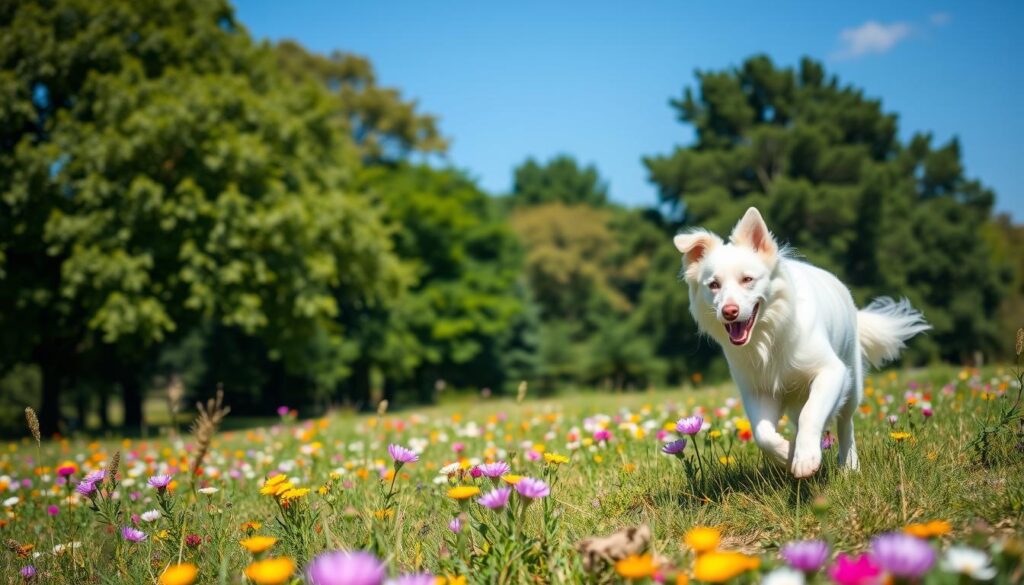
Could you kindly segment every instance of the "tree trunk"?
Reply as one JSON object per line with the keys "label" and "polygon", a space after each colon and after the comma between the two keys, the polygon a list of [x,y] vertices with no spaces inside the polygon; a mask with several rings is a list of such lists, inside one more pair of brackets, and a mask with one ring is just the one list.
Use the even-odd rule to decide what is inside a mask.
{"label": "tree trunk", "polygon": [[43,436],[50,436],[59,431],[62,420],[60,412],[60,403],[61,377],[58,371],[58,367],[49,356],[45,356],[37,361],[42,379],[42,400],[39,415],[40,428]]}
{"label": "tree trunk", "polygon": [[123,423],[124,428],[130,430],[137,430],[141,431],[143,423],[142,402],[142,391],[139,376],[133,371],[124,371],[120,376],[120,384],[122,389],[124,416]]}
{"label": "tree trunk", "polygon": [[109,412],[109,389],[105,388],[99,392],[99,406],[98,404],[100,424],[103,431],[110,429]]}

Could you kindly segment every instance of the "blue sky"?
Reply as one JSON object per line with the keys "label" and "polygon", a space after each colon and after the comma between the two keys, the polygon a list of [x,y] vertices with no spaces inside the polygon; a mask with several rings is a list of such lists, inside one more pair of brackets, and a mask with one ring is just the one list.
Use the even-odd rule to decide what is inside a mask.
{"label": "blue sky", "polygon": [[417,98],[423,110],[440,116],[443,133],[452,139],[450,162],[474,175],[486,189],[499,194],[510,189],[513,168],[529,156],[545,159],[562,152],[597,166],[617,201],[640,206],[655,203],[655,190],[647,180],[640,156],[665,153],[692,140],[692,130],[677,122],[667,102],[694,83],[693,71],[734,66],[753,53],[766,52],[779,64],[794,65],[805,54],[824,61],[830,71],[883,101],[885,109],[899,113],[902,136],[930,130],[940,142],[959,135],[968,172],[996,190],[997,208],[1024,222],[1024,177],[1020,143],[1024,138],[1024,53],[1019,35],[1024,21],[1023,2],[647,2],[538,2],[404,1],[334,2],[327,0],[235,0],[239,18],[258,39],[295,39],[315,51],[343,50],[363,54],[374,62],[380,82],[400,88],[407,97]]}

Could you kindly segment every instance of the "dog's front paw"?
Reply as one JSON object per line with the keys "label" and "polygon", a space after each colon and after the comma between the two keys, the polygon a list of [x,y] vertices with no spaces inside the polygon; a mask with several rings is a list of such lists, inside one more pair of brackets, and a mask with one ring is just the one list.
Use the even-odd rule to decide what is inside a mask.
{"label": "dog's front paw", "polygon": [[818,470],[821,464],[822,454],[820,449],[815,446],[801,449],[798,445],[792,459],[791,470],[792,473],[797,479],[810,477]]}

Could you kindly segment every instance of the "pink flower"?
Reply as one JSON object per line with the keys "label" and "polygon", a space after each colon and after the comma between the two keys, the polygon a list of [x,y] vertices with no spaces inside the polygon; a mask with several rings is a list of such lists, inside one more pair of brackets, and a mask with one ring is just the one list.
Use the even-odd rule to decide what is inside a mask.
{"label": "pink flower", "polygon": [[508,473],[511,469],[509,463],[502,461],[497,461],[497,462],[482,464],[477,467],[484,476],[492,479],[496,479]]}
{"label": "pink flower", "polygon": [[550,494],[550,487],[542,480],[529,477],[522,477],[515,485],[515,489],[521,496],[530,500],[546,497]]}
{"label": "pink flower", "polygon": [[601,429],[593,433],[593,439],[598,442],[605,442],[609,441],[612,437],[611,433],[605,429]]}
{"label": "pink flower", "polygon": [[474,466],[474,467],[470,469],[470,473],[471,477],[476,478],[480,478],[483,474],[479,467],[480,466]]}
{"label": "pink flower", "polygon": [[834,436],[830,432],[826,430],[824,435],[821,441],[821,450],[828,450],[835,444],[836,440]]}
{"label": "pink flower", "polygon": [[51,516],[55,516],[59,514],[60,510],[60,508],[56,505],[51,505],[47,507],[47,513]]}
{"label": "pink flower", "polygon": [[498,510],[504,508],[508,503],[511,493],[511,488],[505,487],[497,488],[478,498],[478,503],[492,510]]}
{"label": "pink flower", "polygon": [[167,489],[173,478],[169,475],[156,475],[149,478],[147,483],[151,486],[162,492]]}
{"label": "pink flower", "polygon": [[409,449],[396,444],[391,444],[388,448],[389,453],[398,468],[399,467],[407,463],[412,463],[418,461],[419,459],[418,455]]}
{"label": "pink flower", "polygon": [[453,533],[457,533],[461,531],[462,527],[462,523],[459,517],[455,517],[449,522],[448,527]]}
{"label": "pink flower", "polygon": [[828,572],[831,579],[839,585],[874,585],[880,582],[881,571],[874,563],[870,555],[866,554],[853,558],[845,554],[840,554]]}
{"label": "pink flower", "polygon": [[462,453],[465,449],[466,448],[464,443],[460,442],[455,442],[452,446],[453,451],[457,454]]}
{"label": "pink flower", "polygon": [[279,416],[281,417],[285,417],[289,414],[290,410],[289,407],[283,405],[278,407],[276,411]]}
{"label": "pink flower", "polygon": [[121,529],[121,536],[127,541],[135,543],[140,542],[146,539],[146,534],[142,531],[129,526],[126,526]]}
{"label": "pink flower", "polygon": [[65,478],[69,476],[74,474],[76,470],[74,466],[62,466],[57,469],[58,475]]}
{"label": "pink flower", "polygon": [[678,420],[676,424],[676,429],[679,433],[692,436],[697,434],[701,430],[703,423],[703,417],[696,415],[694,416],[686,417]]}

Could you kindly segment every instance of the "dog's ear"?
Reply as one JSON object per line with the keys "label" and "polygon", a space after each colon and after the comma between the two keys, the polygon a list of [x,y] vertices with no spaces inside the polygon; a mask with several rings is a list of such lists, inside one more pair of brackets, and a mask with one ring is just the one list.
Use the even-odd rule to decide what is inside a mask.
{"label": "dog's ear", "polygon": [[759,212],[755,207],[750,207],[735,227],[730,237],[734,244],[747,246],[770,259],[774,259],[778,253],[778,245]]}
{"label": "dog's ear", "polygon": [[689,281],[696,277],[697,267],[706,254],[724,242],[718,236],[705,230],[696,230],[686,233],[682,233],[675,236],[673,241],[675,246],[684,257],[685,271],[685,276]]}

